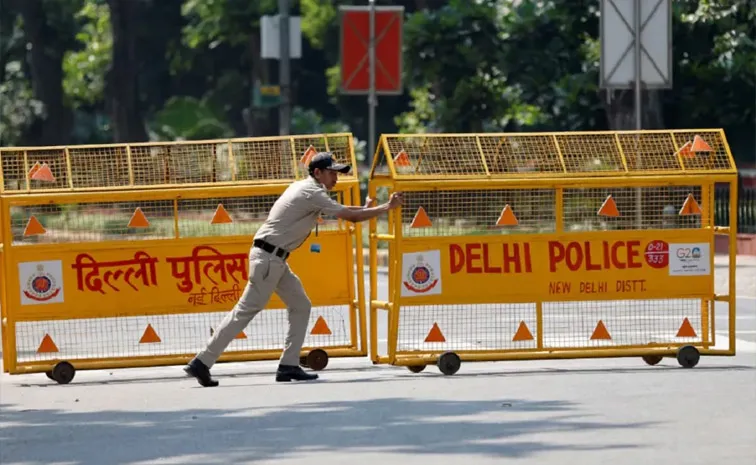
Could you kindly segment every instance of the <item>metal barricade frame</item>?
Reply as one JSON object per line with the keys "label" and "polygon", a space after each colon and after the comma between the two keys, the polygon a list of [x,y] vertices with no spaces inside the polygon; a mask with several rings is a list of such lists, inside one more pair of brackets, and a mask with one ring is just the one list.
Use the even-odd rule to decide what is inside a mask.
{"label": "metal barricade frame", "polygon": [[[13,148],[14,153],[61,150],[66,164],[38,163],[37,170],[47,165],[54,179],[67,178],[61,185],[49,189],[44,179],[32,181],[34,167],[29,169],[21,191],[4,191],[0,196],[0,262],[4,371],[11,374],[42,372],[59,382],[69,383],[75,370],[173,365],[187,362],[210,336],[214,326],[228,313],[245,287],[253,232],[261,224],[273,202],[293,181],[304,178],[307,158],[320,150],[331,149],[338,160],[353,164],[353,172],[341,178],[331,194],[346,205],[360,205],[360,193],[351,133],[191,142],[190,147],[251,143],[290,146],[277,160],[292,167],[281,179],[238,179],[225,182],[179,182],[175,179],[138,187],[129,157],[129,185],[117,187],[76,185],[70,153],[82,148]],[[299,276],[314,306],[300,363],[316,370],[325,369],[329,357],[359,357],[368,354],[363,280],[354,280],[354,272],[363,273],[361,226],[333,218],[323,218],[316,232],[287,261]],[[285,304],[274,294],[269,304],[231,344],[218,362],[269,360],[279,358],[285,335]],[[134,144],[90,146],[99,151],[120,147],[130,156]],[[168,146],[182,148],[181,143],[138,144],[153,150]],[[254,164],[255,153],[246,153],[250,169],[267,170]],[[0,156],[8,182],[7,149]],[[323,266],[310,266],[315,255]],[[320,246],[316,254],[309,246],[316,243]],[[335,149],[334,138],[343,142]],[[97,178],[91,177],[88,184],[96,184]],[[190,175],[193,166],[184,167]]]}
{"label": "metal barricade frame", "polygon": [[[641,357],[652,366],[666,357],[676,357],[682,366],[696,366],[701,355],[735,355],[735,226],[732,214],[729,227],[715,227],[713,220],[713,195],[715,183],[736,184],[736,168],[722,129],[695,130],[480,134],[402,134],[381,136],[370,173],[369,196],[405,191],[405,206],[392,212],[380,232],[377,220],[370,220],[370,356],[373,363],[406,366],[415,373],[434,363],[444,374],[455,374],[462,361],[488,361],[620,357]],[[714,294],[714,235],[730,236],[729,294]],[[378,244],[388,247],[388,301],[377,300]],[[727,346],[717,344],[714,325],[715,302],[727,302],[729,324]],[[669,258],[687,244],[696,244],[700,269],[678,269],[688,257]],[[568,219],[606,222],[610,226],[581,232],[564,229]],[[378,354],[378,315],[386,312],[387,354]],[[601,269],[615,258],[622,250],[638,269]],[[682,227],[663,226],[663,207],[675,208],[671,216],[684,223]],[[629,314],[609,323],[612,305],[624,305]],[[580,209],[581,202],[610,210],[618,205],[626,214]],[[513,266],[528,268],[525,278],[503,268],[518,253]],[[573,259],[575,278],[564,270],[566,253]],[[575,264],[578,254],[588,257],[589,272]],[[731,188],[730,209],[737,205],[736,190]],[[643,318],[658,322],[658,327],[644,326]],[[605,168],[596,172],[585,167],[594,163]],[[636,228],[644,222],[656,224],[652,229]],[[455,327],[466,328],[470,334],[455,333]],[[551,248],[562,257],[555,265]],[[450,212],[466,212],[463,218],[454,217]],[[571,316],[583,314],[590,324]],[[591,263],[589,248],[599,260]],[[663,282],[671,286],[667,291],[658,287]],[[576,283],[587,286],[575,293]],[[464,220],[471,225],[465,234]],[[420,260],[416,267],[407,261]]]}

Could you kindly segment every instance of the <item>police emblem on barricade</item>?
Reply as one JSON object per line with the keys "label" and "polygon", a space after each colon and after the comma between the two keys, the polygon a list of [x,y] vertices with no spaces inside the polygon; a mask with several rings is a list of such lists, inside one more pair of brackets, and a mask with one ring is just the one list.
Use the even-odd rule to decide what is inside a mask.
{"label": "police emblem on barricade", "polygon": [[436,293],[441,293],[437,287],[440,283],[440,277],[437,273],[439,268],[439,261],[431,250],[431,258],[427,259],[426,253],[410,254],[404,254],[405,265],[403,284],[405,288],[402,293],[405,295]]}
{"label": "police emblem on barricade", "polygon": [[19,263],[19,271],[20,283],[22,287],[22,303],[26,304],[45,303],[54,303],[63,301],[62,288],[61,284],[62,274],[59,261],[51,262]]}

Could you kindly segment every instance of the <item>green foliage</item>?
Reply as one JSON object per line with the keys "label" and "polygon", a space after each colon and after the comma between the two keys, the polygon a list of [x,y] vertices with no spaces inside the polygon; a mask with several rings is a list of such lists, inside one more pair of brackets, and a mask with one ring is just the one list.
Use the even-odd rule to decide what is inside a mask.
{"label": "green foliage", "polygon": [[326,48],[328,32],[334,27],[338,19],[338,14],[337,7],[332,0],[301,0],[301,12],[302,20],[301,27],[303,36],[307,39],[312,47],[318,49]]}
{"label": "green foliage", "polygon": [[223,42],[233,45],[243,44],[248,41],[251,30],[259,29],[260,16],[267,14],[275,14],[277,7],[277,0],[186,0],[182,7],[182,11],[188,23],[184,30],[185,44],[190,48],[195,49],[205,45],[212,50]]}
{"label": "green foliage", "polygon": [[10,146],[17,145],[25,131],[34,119],[43,115],[44,111],[42,104],[34,98],[30,84],[23,74],[21,61],[13,61],[7,63],[4,72],[4,79],[0,84],[0,146]]}
{"label": "green foliage", "polygon": [[77,20],[84,21],[75,39],[84,47],[80,50],[69,50],[64,56],[63,68],[64,74],[63,88],[66,95],[71,102],[73,107],[95,104],[103,98],[105,85],[105,75],[111,61],[112,49],[112,35],[109,6],[101,3],[87,1],[76,15]]}
{"label": "green foliage", "polygon": [[163,109],[156,113],[150,124],[151,140],[192,140],[226,138],[233,137],[233,131],[218,111],[205,101],[190,97],[173,97],[167,101]]}
{"label": "green foliage", "polygon": [[[485,122],[501,117],[506,117],[516,95],[508,91],[509,79],[500,60],[500,28],[496,21],[498,1],[490,0],[471,2],[464,0],[451,0],[447,6],[429,12],[419,11],[409,16],[406,21],[404,34],[406,42],[405,61],[409,89],[426,88],[413,96],[413,106],[422,108],[427,113],[432,112],[437,130],[460,132],[482,130]],[[411,125],[413,121],[423,121],[423,116],[405,115],[399,118]],[[430,106],[417,100],[418,98],[431,100]]]}

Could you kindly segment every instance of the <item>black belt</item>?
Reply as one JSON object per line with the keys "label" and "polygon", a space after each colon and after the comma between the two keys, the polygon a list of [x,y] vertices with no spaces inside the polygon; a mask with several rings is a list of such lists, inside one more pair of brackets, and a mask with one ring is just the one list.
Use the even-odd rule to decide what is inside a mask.
{"label": "black belt", "polygon": [[290,254],[290,252],[275,246],[260,239],[255,239],[253,242],[253,246],[261,249],[267,252],[275,255],[285,260],[287,259]]}

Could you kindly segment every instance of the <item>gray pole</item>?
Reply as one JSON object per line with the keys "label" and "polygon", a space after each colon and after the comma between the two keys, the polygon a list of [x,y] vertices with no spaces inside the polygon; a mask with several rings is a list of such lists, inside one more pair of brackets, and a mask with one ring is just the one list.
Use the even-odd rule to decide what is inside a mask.
{"label": "gray pole", "polygon": [[369,13],[369,94],[368,98],[369,114],[369,121],[368,152],[365,159],[371,160],[374,154],[376,145],[375,138],[375,106],[376,106],[375,83],[375,0],[369,0],[369,4],[370,8]]}
{"label": "gray pole", "polygon": [[636,129],[638,130],[642,129],[642,110],[641,87],[641,4],[641,0],[635,0],[634,5],[634,19],[635,41],[634,45],[635,77],[635,113]]}
{"label": "gray pole", "polygon": [[[634,50],[635,76],[635,90],[634,94],[635,100],[634,109],[636,130],[642,130],[642,110],[641,67],[641,41],[642,37],[641,24],[641,0],[634,0],[634,29],[635,33]],[[636,227],[642,230],[642,192],[641,188],[636,188]],[[638,143],[636,155],[636,169],[641,169],[640,146]]]}
{"label": "gray pole", "polygon": [[279,14],[280,51],[279,62],[280,105],[279,110],[279,131],[280,135],[289,135],[291,119],[290,114],[290,59],[289,28],[289,0],[278,0]]}

